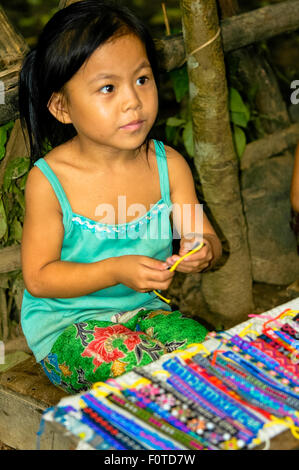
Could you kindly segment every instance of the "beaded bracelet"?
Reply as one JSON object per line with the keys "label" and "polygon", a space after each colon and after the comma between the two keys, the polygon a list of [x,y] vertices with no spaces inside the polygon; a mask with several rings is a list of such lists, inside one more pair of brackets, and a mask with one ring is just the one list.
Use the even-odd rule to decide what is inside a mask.
{"label": "beaded bracelet", "polygon": [[115,427],[96,412],[88,407],[82,409],[83,414],[87,415],[88,419],[92,421],[97,426],[101,427],[122,445],[129,450],[145,450],[146,448],[133,439],[128,436]]}
{"label": "beaded bracelet", "polygon": [[296,375],[299,376],[299,364],[294,363],[292,360],[286,357],[278,351],[262,340],[258,339],[254,341],[254,343],[255,347],[261,350],[265,353],[274,358],[279,362],[280,366],[285,368],[288,372]]}
{"label": "beaded bracelet", "polygon": [[200,439],[189,436],[183,432],[174,428],[164,421],[157,417],[154,418],[152,414],[147,411],[147,410],[140,408],[135,404],[127,402],[126,400],[120,397],[113,395],[109,395],[108,399],[117,405],[123,406],[123,407],[131,412],[135,416],[146,422],[153,427],[163,432],[177,441],[182,443],[186,447],[193,450],[201,450],[205,448],[203,444]]}
{"label": "beaded bracelet", "polygon": [[236,419],[248,429],[256,433],[261,426],[261,423],[252,415],[243,409],[232,399],[220,391],[215,390],[215,388],[204,379],[202,377],[196,376],[192,373],[188,367],[183,367],[179,361],[175,359],[170,359],[163,364],[163,367],[174,374],[179,376],[197,392],[210,403],[211,403],[231,418]]}
{"label": "beaded bracelet", "polygon": [[[231,362],[225,362],[222,357],[217,357],[217,365],[238,377],[245,380],[250,383],[258,387],[275,398],[280,399],[286,402],[290,407],[295,409],[299,409],[299,400],[293,396],[288,394],[288,389],[276,388],[272,384],[272,386],[249,373],[243,368],[235,364],[233,366]],[[218,371],[215,367],[211,367],[211,372],[217,376]],[[196,361],[198,361],[198,357],[196,357]]]}
{"label": "beaded bracelet", "polygon": [[[171,422],[175,427],[182,429],[190,435],[194,435],[197,438],[199,434],[203,439],[203,445],[208,443],[204,441],[209,441],[216,444],[232,437],[227,432],[223,434],[223,430],[221,434],[215,429],[215,425],[207,420],[201,416],[199,417],[194,414],[188,407],[183,405],[182,407],[177,406],[176,409],[174,407],[168,411],[162,410],[157,410],[160,415],[164,417],[167,421]],[[183,418],[180,415],[180,410],[183,414],[185,411],[187,416],[183,424],[180,420]],[[176,411],[176,416],[178,416],[178,419],[174,419],[173,416],[174,411]],[[126,390],[124,393],[129,395],[133,392]],[[149,406],[152,406],[149,402]],[[140,389],[139,395],[141,391]]]}
{"label": "beaded bracelet", "polygon": [[127,434],[132,438],[136,439],[148,448],[171,450],[179,449],[170,442],[157,434],[146,429],[141,426],[134,421],[106,406],[101,402],[99,402],[96,398],[89,394],[85,394],[81,399],[90,407],[100,413],[103,417],[107,419],[116,427]]}
{"label": "beaded bracelet", "polygon": [[283,417],[287,414],[291,417],[295,417],[294,410],[277,399],[255,385],[249,382],[245,379],[235,375],[230,371],[228,371],[223,368],[222,367],[223,379],[225,378],[229,386],[236,386],[239,394],[243,395],[249,403],[252,403],[260,408],[278,416]]}
{"label": "beaded bracelet", "polygon": [[166,391],[164,392],[170,392],[179,400],[197,414],[197,416],[202,417],[207,420],[208,428],[213,429],[213,425],[215,431],[220,433],[228,433],[233,436],[237,434],[238,431],[232,424],[215,413],[211,412],[208,408],[202,406],[201,407],[202,403],[191,399],[186,396],[186,391],[184,386],[181,391],[165,382],[160,381],[157,377],[155,377],[150,374],[143,368],[135,368],[134,372],[142,377],[143,377],[158,385]]}

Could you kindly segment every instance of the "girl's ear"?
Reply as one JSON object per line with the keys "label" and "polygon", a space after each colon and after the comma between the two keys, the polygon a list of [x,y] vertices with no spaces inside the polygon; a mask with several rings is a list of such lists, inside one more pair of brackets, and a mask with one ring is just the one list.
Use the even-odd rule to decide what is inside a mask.
{"label": "girl's ear", "polygon": [[67,124],[72,123],[72,121],[69,113],[66,99],[64,95],[60,92],[54,92],[51,97],[48,103],[48,108],[51,113],[56,119],[62,123]]}

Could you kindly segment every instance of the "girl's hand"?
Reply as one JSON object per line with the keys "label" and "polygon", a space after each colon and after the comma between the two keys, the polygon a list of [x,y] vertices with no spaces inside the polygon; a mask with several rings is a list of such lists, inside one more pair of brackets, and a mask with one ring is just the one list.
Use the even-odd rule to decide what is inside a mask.
{"label": "girl's hand", "polygon": [[175,273],[167,271],[167,263],[150,257],[138,255],[124,255],[116,258],[115,269],[115,278],[117,283],[121,283],[138,292],[149,292],[153,290],[167,290],[173,279]]}
{"label": "girl's hand", "polygon": [[[199,251],[187,257],[179,263],[175,271],[186,273],[192,273],[200,272],[209,267],[213,259],[213,252],[212,247],[210,242],[207,238],[203,237],[202,241],[204,245]],[[194,236],[193,238],[187,237],[189,238],[183,237],[180,242],[180,249],[178,255],[173,255],[165,260],[168,266],[172,266],[180,257],[184,255],[193,249],[192,247],[194,246],[196,241],[198,241],[198,237]]]}

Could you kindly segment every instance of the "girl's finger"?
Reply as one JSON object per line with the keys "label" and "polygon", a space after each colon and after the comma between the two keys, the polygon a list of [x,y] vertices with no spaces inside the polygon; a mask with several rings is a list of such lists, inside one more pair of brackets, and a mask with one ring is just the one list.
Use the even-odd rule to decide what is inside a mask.
{"label": "girl's finger", "polygon": [[198,262],[194,263],[190,263],[184,260],[184,262],[180,263],[181,264],[177,267],[176,271],[185,273],[196,272],[200,272],[210,265],[208,264],[210,263],[206,262],[198,264]]}

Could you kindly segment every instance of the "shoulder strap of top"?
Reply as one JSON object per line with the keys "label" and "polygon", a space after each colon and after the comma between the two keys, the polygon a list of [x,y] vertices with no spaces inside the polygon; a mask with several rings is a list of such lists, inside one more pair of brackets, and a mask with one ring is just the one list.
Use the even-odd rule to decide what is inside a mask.
{"label": "shoulder strap of top", "polygon": [[167,158],[165,150],[164,145],[161,141],[154,140],[156,154],[157,162],[159,173],[161,193],[162,197],[169,207],[172,203],[170,197],[170,193],[169,178],[168,171]]}
{"label": "shoulder strap of top", "polygon": [[64,226],[66,231],[70,228],[72,216],[72,210],[69,202],[62,186],[59,180],[54,172],[44,158],[41,158],[33,164],[38,167],[44,174],[50,183],[54,191],[62,209]]}

